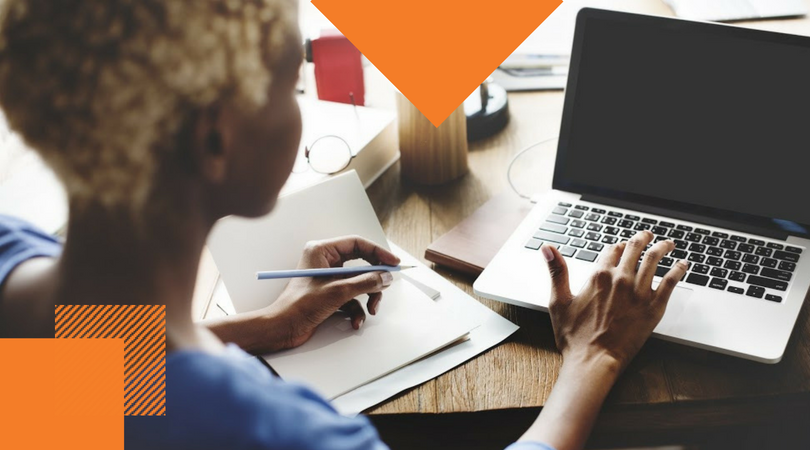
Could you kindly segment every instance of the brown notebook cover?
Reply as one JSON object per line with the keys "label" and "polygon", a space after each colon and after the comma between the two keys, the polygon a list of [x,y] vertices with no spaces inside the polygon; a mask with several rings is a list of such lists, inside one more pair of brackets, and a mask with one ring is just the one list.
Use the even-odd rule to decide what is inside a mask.
{"label": "brown notebook cover", "polygon": [[508,190],[494,197],[447,233],[429,245],[425,253],[425,258],[432,262],[467,274],[476,275],[480,274],[532,208],[533,204]]}

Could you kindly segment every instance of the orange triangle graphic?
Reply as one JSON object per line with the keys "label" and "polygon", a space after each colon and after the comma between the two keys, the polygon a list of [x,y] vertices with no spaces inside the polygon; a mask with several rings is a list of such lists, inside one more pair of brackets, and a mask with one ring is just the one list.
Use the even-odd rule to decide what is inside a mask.
{"label": "orange triangle graphic", "polygon": [[518,47],[562,2],[558,0],[504,0],[493,2],[474,0],[312,0],[314,4],[380,71],[407,98],[437,127]]}

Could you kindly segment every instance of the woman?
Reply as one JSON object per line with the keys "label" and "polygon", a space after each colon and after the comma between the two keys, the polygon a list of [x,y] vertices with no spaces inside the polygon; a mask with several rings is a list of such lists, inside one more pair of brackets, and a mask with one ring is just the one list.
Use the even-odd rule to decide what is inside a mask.
{"label": "woman", "polygon": [[[186,2],[151,0],[6,0],[0,33],[0,101],[11,126],[52,166],[64,184],[71,204],[65,247],[26,223],[5,216],[0,220],[0,332],[5,337],[52,337],[54,304],[166,304],[168,417],[148,424],[127,422],[126,442],[134,448],[273,448],[380,449],[386,447],[366,418],[343,418],[307,387],[283,383],[242,350],[259,353],[294,347],[306,342],[317,326],[340,307],[350,312],[355,330],[361,327],[366,314],[355,297],[368,293],[368,313],[376,314],[392,276],[384,272],[343,279],[295,279],[269,308],[201,326],[191,322],[191,302],[200,253],[213,223],[224,215],[259,216],[270,211],[292,167],[302,130],[294,90],[301,54],[294,2],[278,0],[215,0]],[[608,390],[659,322],[673,287],[684,273],[685,263],[676,264],[656,291],[650,287],[658,260],[673,248],[672,242],[658,242],[647,251],[638,273],[635,264],[653,236],[648,231],[607,251],[595,276],[576,297],[569,292],[565,261],[553,247],[541,249],[555,283],[550,310],[557,343],[565,359],[559,379],[541,415],[513,448],[562,450],[582,447]],[[372,263],[398,264],[397,256],[356,236],[312,243],[304,251],[299,267],[329,267],[360,257]]]}

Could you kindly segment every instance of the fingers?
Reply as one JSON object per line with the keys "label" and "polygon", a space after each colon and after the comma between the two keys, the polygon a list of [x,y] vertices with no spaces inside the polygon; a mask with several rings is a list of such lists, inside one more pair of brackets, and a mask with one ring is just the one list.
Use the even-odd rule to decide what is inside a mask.
{"label": "fingers", "polygon": [[347,236],[328,240],[320,241],[316,244],[325,250],[325,253],[330,266],[337,265],[349,260],[358,259],[363,259],[372,264],[397,265],[400,263],[400,259],[394,254],[382,247],[366,239],[359,236]]}
{"label": "fingers", "polygon": [[337,296],[336,301],[344,301],[365,294],[374,293],[378,293],[390,286],[393,280],[392,273],[385,271],[379,272],[371,272],[348,278],[340,279],[335,280],[329,283],[328,288],[333,289]]}
{"label": "fingers", "polygon": [[344,304],[340,309],[344,311],[349,314],[351,318],[351,323],[354,330],[359,330],[364,322],[366,317],[365,312],[362,307],[358,300],[352,299]]}
{"label": "fingers", "polygon": [[619,263],[626,246],[626,242],[622,242],[612,246],[607,249],[600,260],[600,262],[604,268],[608,269],[615,268]]}
{"label": "fingers", "polygon": [[570,290],[567,265],[562,255],[552,246],[545,244],[540,249],[543,256],[547,263],[549,272],[551,277],[552,289],[551,302],[554,303],[560,301],[568,301],[572,296]]}
{"label": "fingers", "polygon": [[664,256],[675,248],[674,242],[670,240],[664,240],[666,241],[661,241],[652,246],[646,253],[640,266],[637,277],[637,286],[647,289],[651,288],[652,281],[657,269],[659,263]]}
{"label": "fingers", "polygon": [[636,266],[641,254],[654,237],[653,233],[649,231],[641,231],[643,232],[636,233],[627,243],[622,257],[618,267],[623,271],[635,274]]}
{"label": "fingers", "polygon": [[673,266],[663,278],[656,291],[656,300],[666,303],[677,284],[683,277],[688,269],[688,265],[685,261],[680,260]]}
{"label": "fingers", "polygon": [[376,315],[379,310],[380,305],[382,297],[382,292],[376,292],[374,293],[370,293],[367,303],[367,309],[371,315]]}

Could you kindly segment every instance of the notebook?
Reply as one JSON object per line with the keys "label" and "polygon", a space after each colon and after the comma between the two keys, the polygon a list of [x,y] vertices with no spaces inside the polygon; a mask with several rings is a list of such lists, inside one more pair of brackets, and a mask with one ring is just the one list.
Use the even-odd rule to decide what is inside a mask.
{"label": "notebook", "polygon": [[[353,330],[343,315],[337,314],[322,324],[308,342],[295,349],[263,356],[265,360],[283,379],[305,382],[325,397],[331,399],[381,377],[451,344],[478,326],[481,321],[468,317],[458,317],[450,310],[438,307],[433,300],[400,276],[396,276],[394,283],[384,292],[379,315],[368,315],[361,330]],[[269,305],[286,286],[287,280],[256,280],[255,272],[259,270],[277,270],[295,267],[307,241],[356,234],[388,248],[387,240],[356,172],[349,172],[300,191],[281,197],[272,213],[259,219],[228,217],[218,222],[211,234],[208,244],[236,312],[256,310]]]}

